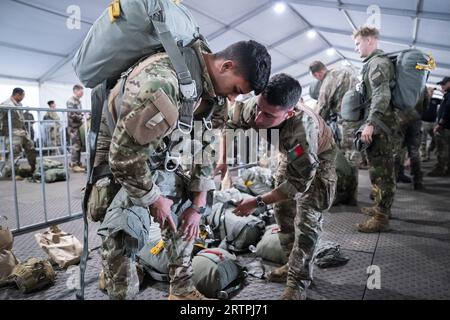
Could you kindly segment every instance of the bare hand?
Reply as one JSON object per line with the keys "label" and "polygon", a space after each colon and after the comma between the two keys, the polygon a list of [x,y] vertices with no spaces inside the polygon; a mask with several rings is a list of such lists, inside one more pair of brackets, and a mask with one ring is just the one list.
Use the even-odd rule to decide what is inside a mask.
{"label": "bare hand", "polygon": [[436,125],[433,130],[433,133],[436,135],[440,135],[442,131],[443,127],[439,125]]}
{"label": "bare hand", "polygon": [[201,215],[193,209],[189,208],[184,211],[180,217],[182,224],[180,230],[183,234],[183,236],[186,241],[190,241],[194,240],[199,237],[199,228],[201,217]]}
{"label": "bare hand", "polygon": [[237,207],[232,211],[238,216],[248,216],[254,212],[256,212],[255,211],[257,207],[256,198],[251,198],[247,199],[244,199],[237,203]]}
{"label": "bare hand", "polygon": [[173,203],[174,202],[170,199],[160,196],[150,207],[150,212],[152,216],[155,220],[157,222],[160,224],[161,228],[164,228],[164,225],[167,220],[168,223],[170,228],[175,232],[176,232],[176,226],[173,220],[171,212],[171,207]]}
{"label": "bare hand", "polygon": [[220,163],[222,164],[217,164],[215,169],[214,172],[214,176],[216,176],[220,171],[221,175],[221,180],[223,180],[226,174],[228,169],[228,165],[225,163]]}
{"label": "bare hand", "polygon": [[371,144],[373,140],[373,138],[374,126],[369,124],[364,129],[361,136],[361,140],[365,143],[367,144]]}

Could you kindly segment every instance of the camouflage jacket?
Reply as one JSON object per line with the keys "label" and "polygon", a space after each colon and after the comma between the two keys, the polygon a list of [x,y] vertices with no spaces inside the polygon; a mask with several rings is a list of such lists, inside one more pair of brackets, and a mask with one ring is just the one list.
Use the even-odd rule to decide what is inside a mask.
{"label": "camouflage jacket", "polygon": [[[13,110],[11,112],[12,128],[16,134],[20,132],[22,134],[25,129],[23,111],[21,110]],[[8,136],[8,112],[5,110],[0,110],[0,134],[3,135]],[[20,107],[23,105],[20,103],[18,103],[11,98],[1,104],[9,107],[13,107],[15,106]]]}
{"label": "camouflage jacket", "polygon": [[[73,128],[77,128],[81,126],[83,121],[83,117],[82,113],[72,112],[68,112],[68,126]],[[82,109],[82,105],[80,100],[73,96],[66,102],[66,107],[69,109]]]}
{"label": "camouflage jacket", "polygon": [[[97,149],[96,165],[108,159],[111,170],[115,178],[127,192],[131,200],[135,205],[147,207],[157,200],[161,193],[158,186],[152,183],[152,172],[147,162],[161,143],[163,136],[170,136],[178,118],[173,115],[176,107],[176,114],[181,105],[181,95],[176,74],[167,54],[159,53],[149,57],[136,66],[129,76],[126,82],[119,115],[114,115],[117,110],[115,103],[117,89],[118,85],[112,89],[109,100],[109,108],[117,120],[114,132],[109,137],[105,112],[102,116],[102,121]],[[210,53],[209,48],[202,41],[197,41],[193,47],[200,62],[203,93],[201,97],[202,101],[207,102],[210,109],[220,105],[219,100],[224,100],[217,97],[203,57],[204,53]],[[191,178],[189,189],[194,192],[199,192],[213,190],[215,186],[212,175],[213,169],[212,159],[204,159],[202,164],[193,165],[190,172]],[[163,114],[172,109],[172,115]],[[194,120],[199,116],[194,112]],[[161,113],[163,118],[156,119]],[[105,153],[109,150],[109,154]]]}
{"label": "camouflage jacket", "polygon": [[317,108],[321,117],[328,122],[333,114],[339,114],[341,108],[342,98],[347,91],[355,87],[358,81],[357,76],[350,68],[343,68],[341,69],[334,69],[329,71],[322,82],[317,103]]}
{"label": "camouflage jacket", "polygon": [[[278,188],[290,198],[294,198],[299,192],[301,194],[307,192],[315,177],[322,158],[335,146],[335,144],[331,130],[324,120],[310,109],[304,106],[299,105],[295,116],[282,123],[279,127],[275,128],[279,130],[279,162],[276,177]],[[257,97],[253,97],[245,102],[237,102],[228,108],[228,119],[226,123],[226,129],[236,129],[240,128],[245,130],[255,128],[254,123]],[[272,141],[273,144],[278,142]]]}
{"label": "camouflage jacket", "polygon": [[391,101],[391,86],[395,77],[395,71],[394,66],[389,58],[381,55],[385,53],[381,50],[375,50],[371,55],[364,59],[364,66],[362,70],[362,74],[365,91],[365,97],[370,100],[371,98],[368,116],[366,122],[376,126],[377,121],[382,121],[388,128],[393,128],[398,126]]}
{"label": "camouflage jacket", "polygon": [[43,120],[52,120],[59,121],[60,119],[60,118],[57,112],[51,111],[49,111],[44,115]]}

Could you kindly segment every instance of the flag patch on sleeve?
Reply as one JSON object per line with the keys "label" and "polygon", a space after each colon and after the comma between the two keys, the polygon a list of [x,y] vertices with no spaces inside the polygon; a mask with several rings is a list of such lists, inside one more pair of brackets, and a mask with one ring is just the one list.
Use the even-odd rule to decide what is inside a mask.
{"label": "flag patch on sleeve", "polygon": [[290,150],[289,149],[288,156],[291,161],[293,161],[301,156],[303,153],[304,152],[302,146],[299,144],[295,146]]}

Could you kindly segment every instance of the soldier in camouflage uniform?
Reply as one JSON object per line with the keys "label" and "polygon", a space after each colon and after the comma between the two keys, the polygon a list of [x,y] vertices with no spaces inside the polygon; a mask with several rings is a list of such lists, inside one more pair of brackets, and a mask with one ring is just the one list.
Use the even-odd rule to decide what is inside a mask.
{"label": "soldier in camouflage uniform", "polygon": [[391,95],[390,84],[393,80],[395,75],[394,66],[388,57],[382,56],[383,51],[378,49],[378,43],[379,33],[377,29],[368,27],[362,27],[354,32],[353,38],[357,49],[363,59],[364,65],[362,72],[364,96],[366,100],[370,100],[370,105],[366,113],[365,123],[361,130],[361,140],[365,143],[370,145],[366,151],[369,162],[369,173],[374,193],[375,206],[362,208],[363,213],[371,215],[370,220],[358,225],[358,231],[369,233],[387,230],[396,188],[394,164],[394,148],[392,136],[398,129],[398,123],[391,103]]}
{"label": "soldier in camouflage uniform", "polygon": [[[43,120],[52,121],[51,123],[50,121],[50,128],[49,132],[51,144],[51,147],[56,148],[51,150],[50,154],[54,155],[58,154],[57,149],[61,144],[60,127],[60,118],[57,112],[53,111],[49,111],[44,115]],[[48,101],[48,105],[50,109],[55,109],[57,104],[53,101]]]}
{"label": "soldier in camouflage uniform", "polygon": [[[22,149],[24,150],[29,164],[33,173],[36,165],[36,154],[34,144],[29,138],[25,127],[23,114],[22,110],[16,110],[11,112],[12,126],[12,134],[13,154],[14,164],[19,159]],[[11,155],[10,153],[8,121],[8,111],[0,111],[0,135],[5,137],[5,147],[7,154],[5,161],[5,165],[2,171],[2,176],[10,177],[12,169],[11,167],[10,160]],[[20,88],[15,88],[10,98],[2,103],[2,105],[10,107],[20,107],[22,106],[21,102],[25,96],[24,90]],[[23,180],[22,176],[16,176],[16,179]]]}
{"label": "soldier in camouflage uniform", "polygon": [[[85,171],[81,162],[81,156],[82,144],[80,132],[80,128],[83,123],[83,114],[75,112],[68,112],[68,129],[70,134],[71,140],[72,151],[71,152],[71,161],[70,166],[73,172],[83,172]],[[80,85],[75,85],[73,88],[73,95],[66,103],[66,107],[69,109],[82,109],[81,100],[84,93],[84,88]]]}
{"label": "soldier in camouflage uniform", "polygon": [[[298,106],[298,111],[294,111],[301,94],[301,87],[297,80],[285,74],[280,74],[272,77],[267,87],[262,94],[243,103],[237,103],[229,109],[227,128],[258,129],[279,128],[279,164],[276,176],[276,189],[259,197],[243,200],[234,211],[238,216],[248,216],[259,206],[275,204],[275,218],[281,230],[279,234],[281,245],[288,260],[288,264],[274,270],[268,278],[272,281],[286,281],[286,288],[281,299],[289,300],[306,299],[306,290],[313,277],[313,261],[322,228],[323,212],[330,208],[334,199],[336,184],[335,164],[337,149],[331,130],[322,118],[306,107]],[[226,171],[225,158],[221,158],[223,163],[217,166],[216,171]],[[226,142],[222,150],[222,156],[226,154]]]}
{"label": "soldier in camouflage uniform", "polygon": [[[337,69],[328,70],[326,66],[320,61],[315,61],[310,64],[309,69],[314,78],[322,82],[317,101],[317,106],[320,115],[330,126],[333,121],[335,126],[342,125],[341,141],[336,141],[339,145],[347,160],[349,161],[353,168],[354,177],[350,180],[356,181],[353,192],[352,198],[348,202],[355,205],[357,204],[358,167],[361,161],[360,153],[355,150],[353,144],[355,133],[358,128],[357,124],[341,120],[340,111],[343,97],[347,91],[355,87],[358,82],[357,76],[355,71],[349,67]],[[342,185],[347,184],[343,180]]]}
{"label": "soldier in camouflage uniform", "polygon": [[[216,188],[211,174],[214,168],[210,158],[192,167],[188,189],[192,196],[192,206],[182,211],[178,219],[173,219],[171,212],[173,202],[152,179],[156,169],[150,167],[147,162],[156,152],[161,145],[163,136],[171,137],[171,132],[177,121],[182,98],[176,73],[166,53],[159,53],[151,56],[137,65],[127,78],[122,102],[118,103],[120,81],[112,90],[109,97],[109,109],[116,124],[114,131],[110,134],[106,112],[103,112],[94,167],[100,167],[105,164],[109,165],[115,181],[126,191],[130,204],[147,208],[150,214],[162,227],[169,260],[170,292],[169,299],[205,299],[194,287],[192,280],[191,254],[194,240],[197,237],[201,214],[206,203],[206,193]],[[270,70],[270,56],[263,46],[254,41],[242,41],[234,44],[220,52],[213,55],[204,41],[198,40],[191,46],[200,66],[198,72],[202,93],[194,113],[194,120],[202,120],[214,108],[225,108],[225,96],[232,100],[238,95],[252,91],[260,92],[268,82]],[[129,299],[134,297],[132,289],[136,284],[136,277],[132,277],[135,255],[140,249],[133,235],[144,232],[145,226],[144,222],[133,224],[132,232],[113,232],[118,229],[116,225],[104,225],[108,221],[112,221],[109,209],[100,229],[111,231],[107,234],[102,233],[102,256],[106,287],[109,296],[114,299]]]}
{"label": "soldier in camouflage uniform", "polygon": [[30,136],[32,142],[33,141],[34,141],[35,136],[34,127],[33,129],[34,121],[34,117],[32,113],[28,110],[26,111],[25,111],[23,115],[25,122],[25,127]]}
{"label": "soldier in camouflage uniform", "polygon": [[416,106],[415,109],[417,113],[417,120],[402,120],[403,116],[399,116],[400,128],[400,140],[398,143],[398,147],[403,149],[395,154],[395,161],[397,182],[402,182],[411,183],[411,179],[404,174],[404,162],[407,150],[411,163],[411,172],[413,176],[413,186],[414,190],[424,190],[423,181],[423,173],[421,169],[421,163],[419,150],[421,141],[421,132],[422,124],[421,117],[429,102],[429,97],[426,89],[425,89]]}

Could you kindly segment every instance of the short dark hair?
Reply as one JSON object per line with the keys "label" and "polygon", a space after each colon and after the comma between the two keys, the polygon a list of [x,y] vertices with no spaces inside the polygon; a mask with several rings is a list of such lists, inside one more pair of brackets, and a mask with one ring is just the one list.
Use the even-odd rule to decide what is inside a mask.
{"label": "short dark hair", "polygon": [[269,104],[275,106],[280,106],[284,109],[295,107],[301,98],[302,88],[298,80],[297,80],[291,76],[284,73],[280,73],[275,75],[271,77],[269,82],[262,94],[266,99]]}
{"label": "short dark hair", "polygon": [[271,68],[271,57],[266,48],[261,44],[252,40],[247,41],[239,41],[229,46],[225,49],[213,55],[217,58],[222,58],[226,60],[231,60],[236,62],[237,68],[237,72],[243,75],[245,79],[249,82],[256,95],[260,94],[266,86],[269,80]]}
{"label": "short dark hair", "polygon": [[12,96],[18,95],[22,95],[25,91],[21,88],[17,87],[13,89]]}
{"label": "short dark hair", "polygon": [[47,102],[47,103],[49,107],[50,105],[55,103],[55,101],[51,100]]}
{"label": "short dark hair", "polygon": [[84,89],[83,86],[77,84],[73,86],[73,91],[79,90],[83,90]]}
{"label": "short dark hair", "polygon": [[320,61],[317,60],[317,61],[312,62],[309,67],[309,69],[311,73],[315,73],[320,71],[326,69],[326,68],[325,64]]}

